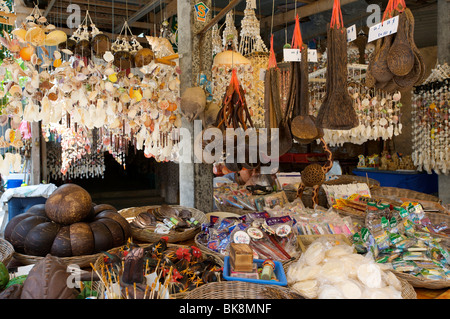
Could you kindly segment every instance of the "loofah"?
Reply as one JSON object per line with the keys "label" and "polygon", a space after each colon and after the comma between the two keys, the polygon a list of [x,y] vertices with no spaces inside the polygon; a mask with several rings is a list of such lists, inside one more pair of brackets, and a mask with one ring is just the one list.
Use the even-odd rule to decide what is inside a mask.
{"label": "loofah", "polygon": [[379,266],[373,263],[369,263],[367,264],[363,264],[358,267],[357,272],[357,276],[360,281],[366,286],[369,288],[381,288],[382,286],[382,281],[381,270]]}
{"label": "loofah", "polygon": [[345,299],[360,299],[362,295],[362,291],[359,284],[352,280],[345,280],[345,281],[338,283],[337,286],[341,291]]}
{"label": "loofah", "polygon": [[347,279],[347,277],[346,273],[344,269],[344,264],[338,260],[336,259],[334,260],[330,260],[328,261],[322,266],[320,276],[322,280],[328,282],[332,283],[336,283],[341,282]]}
{"label": "loofah", "polygon": [[295,283],[292,287],[293,290],[306,297],[312,299],[317,297],[318,293],[318,282],[315,280],[306,280],[308,281],[303,281]]}
{"label": "loofah", "polygon": [[305,253],[305,255],[304,253],[306,265],[307,264],[312,266],[321,263],[325,256],[325,249],[324,245],[320,242],[315,242],[310,245],[308,249]]}
{"label": "loofah", "polygon": [[319,299],[344,299],[344,297],[340,289],[332,285],[322,285],[319,291],[318,298]]}

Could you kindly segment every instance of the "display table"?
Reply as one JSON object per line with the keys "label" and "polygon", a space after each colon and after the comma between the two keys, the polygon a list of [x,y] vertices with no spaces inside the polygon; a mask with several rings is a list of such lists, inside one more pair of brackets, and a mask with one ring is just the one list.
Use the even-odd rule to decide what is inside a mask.
{"label": "display table", "polygon": [[403,188],[429,194],[438,193],[438,175],[434,173],[432,174],[428,174],[423,172],[411,171],[388,171],[373,169],[354,169],[353,174],[360,176],[367,176],[380,182],[380,186],[385,187],[392,187]]}

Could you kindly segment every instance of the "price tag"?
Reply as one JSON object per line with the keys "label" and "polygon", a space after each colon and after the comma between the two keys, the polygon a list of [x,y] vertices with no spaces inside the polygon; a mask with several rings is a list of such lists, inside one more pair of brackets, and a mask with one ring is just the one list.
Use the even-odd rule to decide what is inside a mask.
{"label": "price tag", "polygon": [[260,68],[259,76],[259,80],[262,81],[266,80],[265,79],[266,69],[262,68]]}
{"label": "price tag", "polygon": [[284,61],[287,62],[300,62],[301,60],[301,53],[299,49],[283,49],[283,53]]}
{"label": "price tag", "polygon": [[[283,49],[283,53],[284,61],[287,62],[300,62],[301,60],[301,53],[299,49]],[[308,49],[308,62],[318,62],[317,54],[317,50],[315,49]]]}
{"label": "price tag", "polygon": [[397,32],[399,20],[398,22],[398,16],[396,16],[383,22],[370,27],[369,32],[368,42],[372,42],[373,41]]}
{"label": "price tag", "polygon": [[357,35],[356,30],[356,26],[355,24],[347,28],[347,42],[351,42],[355,40],[356,40]]}

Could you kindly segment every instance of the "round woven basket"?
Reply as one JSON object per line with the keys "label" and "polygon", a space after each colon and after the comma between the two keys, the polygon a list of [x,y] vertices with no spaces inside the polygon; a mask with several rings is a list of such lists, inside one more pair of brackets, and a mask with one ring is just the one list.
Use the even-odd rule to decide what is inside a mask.
{"label": "round woven basket", "polygon": [[406,281],[413,287],[417,288],[436,289],[445,289],[450,287],[450,280],[435,280],[418,277],[406,273],[395,271],[392,272],[400,279],[404,281]]}
{"label": "round woven basket", "polygon": [[[172,230],[167,234],[159,234],[154,232],[153,229],[143,229],[131,226],[133,239],[141,242],[152,243],[158,241],[162,237],[168,237],[168,242],[173,243],[192,239],[200,230],[200,227],[194,228],[189,228],[181,232]],[[135,217],[141,213],[145,212],[150,209],[156,209],[161,206],[156,205],[152,206],[132,207],[123,209],[118,212],[130,223]],[[194,208],[189,208],[181,206],[173,205],[169,206],[178,209],[186,209],[190,211],[195,219],[201,224],[207,221],[204,213]]]}
{"label": "round woven basket", "polygon": [[14,249],[13,245],[6,240],[2,238],[0,238],[0,262],[2,262],[6,267],[11,260],[14,254]]}
{"label": "round woven basket", "polygon": [[[97,254],[77,256],[67,257],[59,257],[59,260],[65,264],[68,265],[72,264],[77,265],[81,268],[85,267],[89,267],[91,263],[94,263],[102,254],[98,252]],[[15,251],[13,256],[15,260],[23,265],[28,265],[37,263],[45,257],[28,255],[16,252]]]}
{"label": "round woven basket", "polygon": [[[99,299],[103,298],[104,294],[104,286],[99,282],[95,282],[93,286],[98,293]],[[104,256],[105,255],[101,254],[93,264],[96,270],[102,269],[104,262]],[[210,257],[214,259],[217,264],[223,267],[223,260],[212,254],[202,252],[203,256]],[[171,293],[169,299],[183,299],[185,295],[189,293],[189,291],[187,292],[172,294]],[[168,243],[167,247],[179,247],[188,248],[188,246]],[[108,251],[108,253],[115,254],[121,247],[117,247]],[[151,245],[150,243],[146,244],[140,244],[139,247],[145,248]],[[198,289],[197,287],[193,290]]]}
{"label": "round woven basket", "polygon": [[387,198],[390,198],[394,200],[398,200],[402,198],[406,198],[413,199],[430,201],[439,202],[439,198],[433,195],[428,194],[407,189],[394,187],[375,187],[371,190],[371,194],[375,196],[379,196]]}
{"label": "round woven basket", "polygon": [[194,289],[186,294],[183,299],[262,299],[260,298],[269,299],[264,293],[266,288],[276,289],[283,293],[290,293],[288,288],[271,285],[261,284],[239,281],[222,281],[220,282],[212,282]]}

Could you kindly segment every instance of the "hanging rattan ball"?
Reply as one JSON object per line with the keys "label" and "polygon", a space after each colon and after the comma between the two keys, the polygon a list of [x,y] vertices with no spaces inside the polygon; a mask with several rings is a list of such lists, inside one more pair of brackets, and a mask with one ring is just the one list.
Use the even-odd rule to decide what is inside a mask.
{"label": "hanging rattan ball", "polygon": [[310,187],[323,184],[325,180],[325,175],[322,166],[318,164],[314,163],[309,165],[302,171],[301,176],[302,181],[305,186]]}

